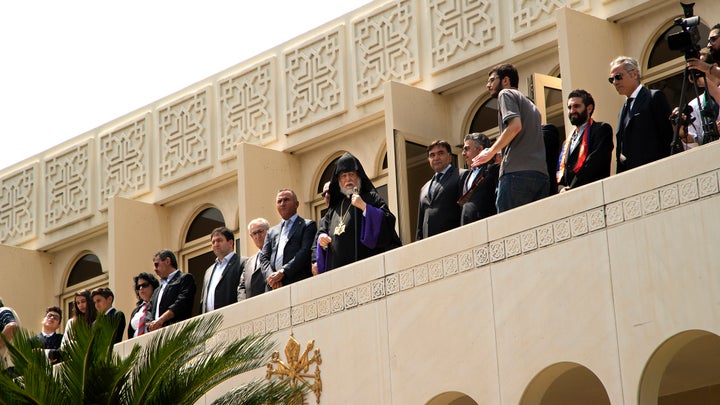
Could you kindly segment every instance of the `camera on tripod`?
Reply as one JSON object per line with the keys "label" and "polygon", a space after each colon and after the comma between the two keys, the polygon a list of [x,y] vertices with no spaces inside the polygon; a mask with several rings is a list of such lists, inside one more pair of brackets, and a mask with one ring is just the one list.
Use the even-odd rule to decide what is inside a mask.
{"label": "camera on tripod", "polygon": [[[699,16],[695,16],[693,11],[695,3],[688,3],[690,4],[681,3],[684,13],[684,18],[675,18],[673,27],[680,27],[680,31],[667,35],[667,42],[670,49],[683,52],[686,60],[693,58],[699,58],[700,43],[701,39],[698,27],[700,20]],[[702,72],[696,70],[692,73],[697,77],[703,76]]]}

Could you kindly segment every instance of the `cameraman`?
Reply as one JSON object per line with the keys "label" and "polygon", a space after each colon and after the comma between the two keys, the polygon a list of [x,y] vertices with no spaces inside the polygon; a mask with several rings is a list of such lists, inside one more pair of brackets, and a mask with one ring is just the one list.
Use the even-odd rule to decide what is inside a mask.
{"label": "cameraman", "polygon": [[[701,71],[710,77],[720,80],[720,68],[716,65],[710,64],[697,59],[689,59],[687,65],[688,68]],[[707,46],[711,54],[715,62],[720,61],[720,22],[711,28],[708,38],[708,42]]]}
{"label": "cameraman", "polygon": [[[720,79],[714,76],[698,77],[696,83],[699,88],[705,88],[705,92],[688,103],[688,106],[692,108],[690,116],[690,121],[685,123],[681,128],[680,135],[686,149],[702,144],[704,132],[702,126],[702,117],[700,112],[703,107],[708,108],[714,121],[717,123],[720,119],[720,112],[717,101],[720,100]],[[697,62],[703,62],[709,65],[717,67],[717,64],[713,58],[711,49],[707,48],[703,48],[700,52],[700,60]],[[689,75],[687,79],[691,82],[695,79],[693,75]],[[687,118],[683,113],[682,119],[683,121]],[[677,114],[677,108],[672,112]]]}

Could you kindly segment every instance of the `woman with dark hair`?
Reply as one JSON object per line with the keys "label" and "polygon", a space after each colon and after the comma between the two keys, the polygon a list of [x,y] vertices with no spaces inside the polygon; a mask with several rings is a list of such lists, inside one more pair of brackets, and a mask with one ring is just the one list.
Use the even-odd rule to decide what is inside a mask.
{"label": "woman with dark hair", "polygon": [[149,311],[149,302],[155,289],[159,288],[159,282],[155,276],[146,272],[140,272],[137,276],[133,277],[135,293],[138,300],[136,308],[131,312],[131,319],[128,325],[127,335],[129,339],[142,335],[146,332],[145,324],[146,312]]}
{"label": "woman with dark hair", "polygon": [[69,319],[66,325],[62,342],[61,347],[65,345],[70,338],[73,323],[78,321],[85,322],[89,327],[94,322],[97,316],[97,312],[94,304],[91,298],[90,291],[85,289],[84,289],[74,293],[73,317]]}

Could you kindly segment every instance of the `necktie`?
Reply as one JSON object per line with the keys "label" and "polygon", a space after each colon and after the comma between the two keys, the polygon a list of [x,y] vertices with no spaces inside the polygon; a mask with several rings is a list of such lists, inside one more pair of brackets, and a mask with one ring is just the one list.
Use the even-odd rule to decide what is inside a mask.
{"label": "necktie", "polygon": [[435,173],[431,181],[431,183],[429,189],[429,194],[433,195],[432,194],[435,190],[442,176],[442,175],[441,171],[440,173]]}
{"label": "necktie", "polygon": [[626,103],[623,109],[623,127],[626,126],[630,118],[630,110],[634,99],[633,97],[629,97],[626,101]]}
{"label": "necktie", "polygon": [[275,263],[275,271],[282,269],[283,263],[283,258],[284,248],[287,241],[287,237],[291,224],[290,220],[283,220],[281,226],[281,231],[279,237],[278,246],[276,254]]}
{"label": "necktie", "polygon": [[148,303],[144,303],[141,309],[139,310],[143,313],[142,314],[139,320],[137,332],[137,336],[139,336],[145,333],[146,331],[146,322],[148,306]]}
{"label": "necktie", "polygon": [[572,135],[571,137],[570,144],[570,152],[571,152],[575,149],[577,145],[577,141],[579,137],[579,133],[576,129]]}
{"label": "necktie", "polygon": [[471,173],[468,177],[467,181],[464,187],[464,193],[467,193],[472,187],[474,181],[479,171],[479,167],[475,167],[477,168],[473,168]]}

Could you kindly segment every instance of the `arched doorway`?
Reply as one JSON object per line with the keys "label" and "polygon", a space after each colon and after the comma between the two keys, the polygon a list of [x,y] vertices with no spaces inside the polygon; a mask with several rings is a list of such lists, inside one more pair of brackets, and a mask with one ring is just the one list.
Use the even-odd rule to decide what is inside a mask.
{"label": "arched doorway", "polygon": [[675,405],[680,404],[687,405],[720,403],[720,336],[710,332],[699,330],[690,330],[678,334],[665,341],[657,348],[648,361],[641,377],[639,393],[639,404]]}
{"label": "arched doorway", "polygon": [[597,376],[589,369],[579,364],[571,362],[561,362],[546,368],[536,375],[527,387],[520,402],[521,405],[556,405],[573,404],[596,405],[609,405],[610,401],[604,386]]}

